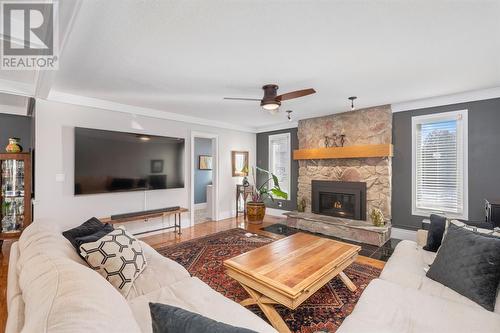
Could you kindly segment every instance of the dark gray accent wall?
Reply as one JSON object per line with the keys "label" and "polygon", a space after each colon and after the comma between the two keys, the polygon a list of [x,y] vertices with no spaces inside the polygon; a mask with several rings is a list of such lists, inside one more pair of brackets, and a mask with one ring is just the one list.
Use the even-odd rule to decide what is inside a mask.
{"label": "dark gray accent wall", "polygon": [[212,170],[199,170],[199,155],[212,155],[212,139],[204,138],[195,138],[194,146],[195,158],[194,183],[194,202],[195,204],[207,202],[206,187],[207,185],[212,184]]}
{"label": "dark gray accent wall", "polygon": [[500,98],[435,107],[395,113],[393,115],[393,134],[394,152],[392,176],[392,222],[394,226],[409,229],[420,229],[423,217],[411,215],[412,179],[412,137],[411,118],[415,116],[467,109],[468,113],[468,155],[469,221],[484,221],[484,199],[500,198]]}
{"label": "dark gray accent wall", "polygon": [[5,148],[8,143],[8,138],[13,137],[17,137],[21,139],[21,144],[23,148],[26,152],[33,148],[32,135],[32,117],[16,115],[6,114],[1,113],[1,105],[0,108],[0,151],[5,153]]}
{"label": "dark gray accent wall", "polygon": [[[257,134],[257,166],[266,170],[269,170],[269,136],[274,134],[291,133],[291,154],[293,154],[293,150],[298,149],[298,143],[297,128],[292,128],[290,129],[280,130],[276,131],[260,133]],[[296,210],[297,206],[298,175],[298,170],[299,166],[298,161],[294,161],[292,155],[291,157],[291,192],[289,196],[289,200],[274,200],[274,202],[270,201],[266,202],[267,207],[285,210]],[[260,184],[266,180],[260,174],[257,181]]]}

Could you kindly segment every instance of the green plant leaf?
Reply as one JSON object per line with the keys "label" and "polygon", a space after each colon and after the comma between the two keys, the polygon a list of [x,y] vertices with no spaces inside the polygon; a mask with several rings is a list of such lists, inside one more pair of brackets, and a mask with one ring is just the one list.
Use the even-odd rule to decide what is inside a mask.
{"label": "green plant leaf", "polygon": [[276,175],[272,174],[271,175],[273,179],[274,185],[274,186],[279,189],[280,188],[279,183],[279,181]]}
{"label": "green plant leaf", "polygon": [[278,188],[273,188],[272,190],[271,188],[271,193],[275,196],[279,198],[288,199],[288,194],[280,189]]}

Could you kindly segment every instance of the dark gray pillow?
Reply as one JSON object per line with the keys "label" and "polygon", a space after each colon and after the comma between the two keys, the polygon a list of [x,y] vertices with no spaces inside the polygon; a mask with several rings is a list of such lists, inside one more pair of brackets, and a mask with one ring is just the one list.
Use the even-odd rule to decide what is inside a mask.
{"label": "dark gray pillow", "polygon": [[80,253],[79,248],[81,244],[95,241],[101,238],[107,234],[114,230],[113,225],[106,223],[107,224],[102,223],[98,218],[93,217],[79,226],[68,230],[62,233],[65,238],[69,240],[78,253]]}
{"label": "dark gray pillow", "polygon": [[450,288],[477,303],[489,311],[493,311],[495,303],[497,290],[500,282],[500,238],[492,235],[484,234],[471,231],[451,223],[448,227],[447,233],[443,240],[442,244],[433,263],[427,273],[427,277],[440,283]]}
{"label": "dark gray pillow", "polygon": [[446,217],[434,214],[430,214],[430,223],[426,245],[422,248],[427,251],[436,252],[441,245],[446,226]]}
{"label": "dark gray pillow", "polygon": [[201,315],[176,307],[168,305],[156,303],[149,303],[152,322],[153,333],[198,333],[202,332],[211,333],[256,333],[256,332],[248,329],[236,327],[210,319]]}

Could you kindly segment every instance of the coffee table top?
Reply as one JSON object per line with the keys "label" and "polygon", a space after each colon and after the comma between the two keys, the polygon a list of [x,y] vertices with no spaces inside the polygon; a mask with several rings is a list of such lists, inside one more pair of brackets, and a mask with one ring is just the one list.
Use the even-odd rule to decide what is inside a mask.
{"label": "coffee table top", "polygon": [[351,263],[362,247],[304,233],[295,234],[229,259],[223,263],[227,269],[234,270],[252,280],[270,286],[275,290],[291,297],[295,297],[333,271],[346,264]]}

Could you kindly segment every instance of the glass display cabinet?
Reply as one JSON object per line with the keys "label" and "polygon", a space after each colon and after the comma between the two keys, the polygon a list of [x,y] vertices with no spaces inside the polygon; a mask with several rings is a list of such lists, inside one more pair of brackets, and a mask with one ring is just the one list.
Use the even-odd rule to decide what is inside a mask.
{"label": "glass display cabinet", "polygon": [[0,215],[1,228],[0,233],[0,242],[6,239],[18,238],[24,228],[30,224],[32,219],[32,205],[31,207],[32,182],[31,153],[6,153],[0,155],[0,202],[1,206]]}

